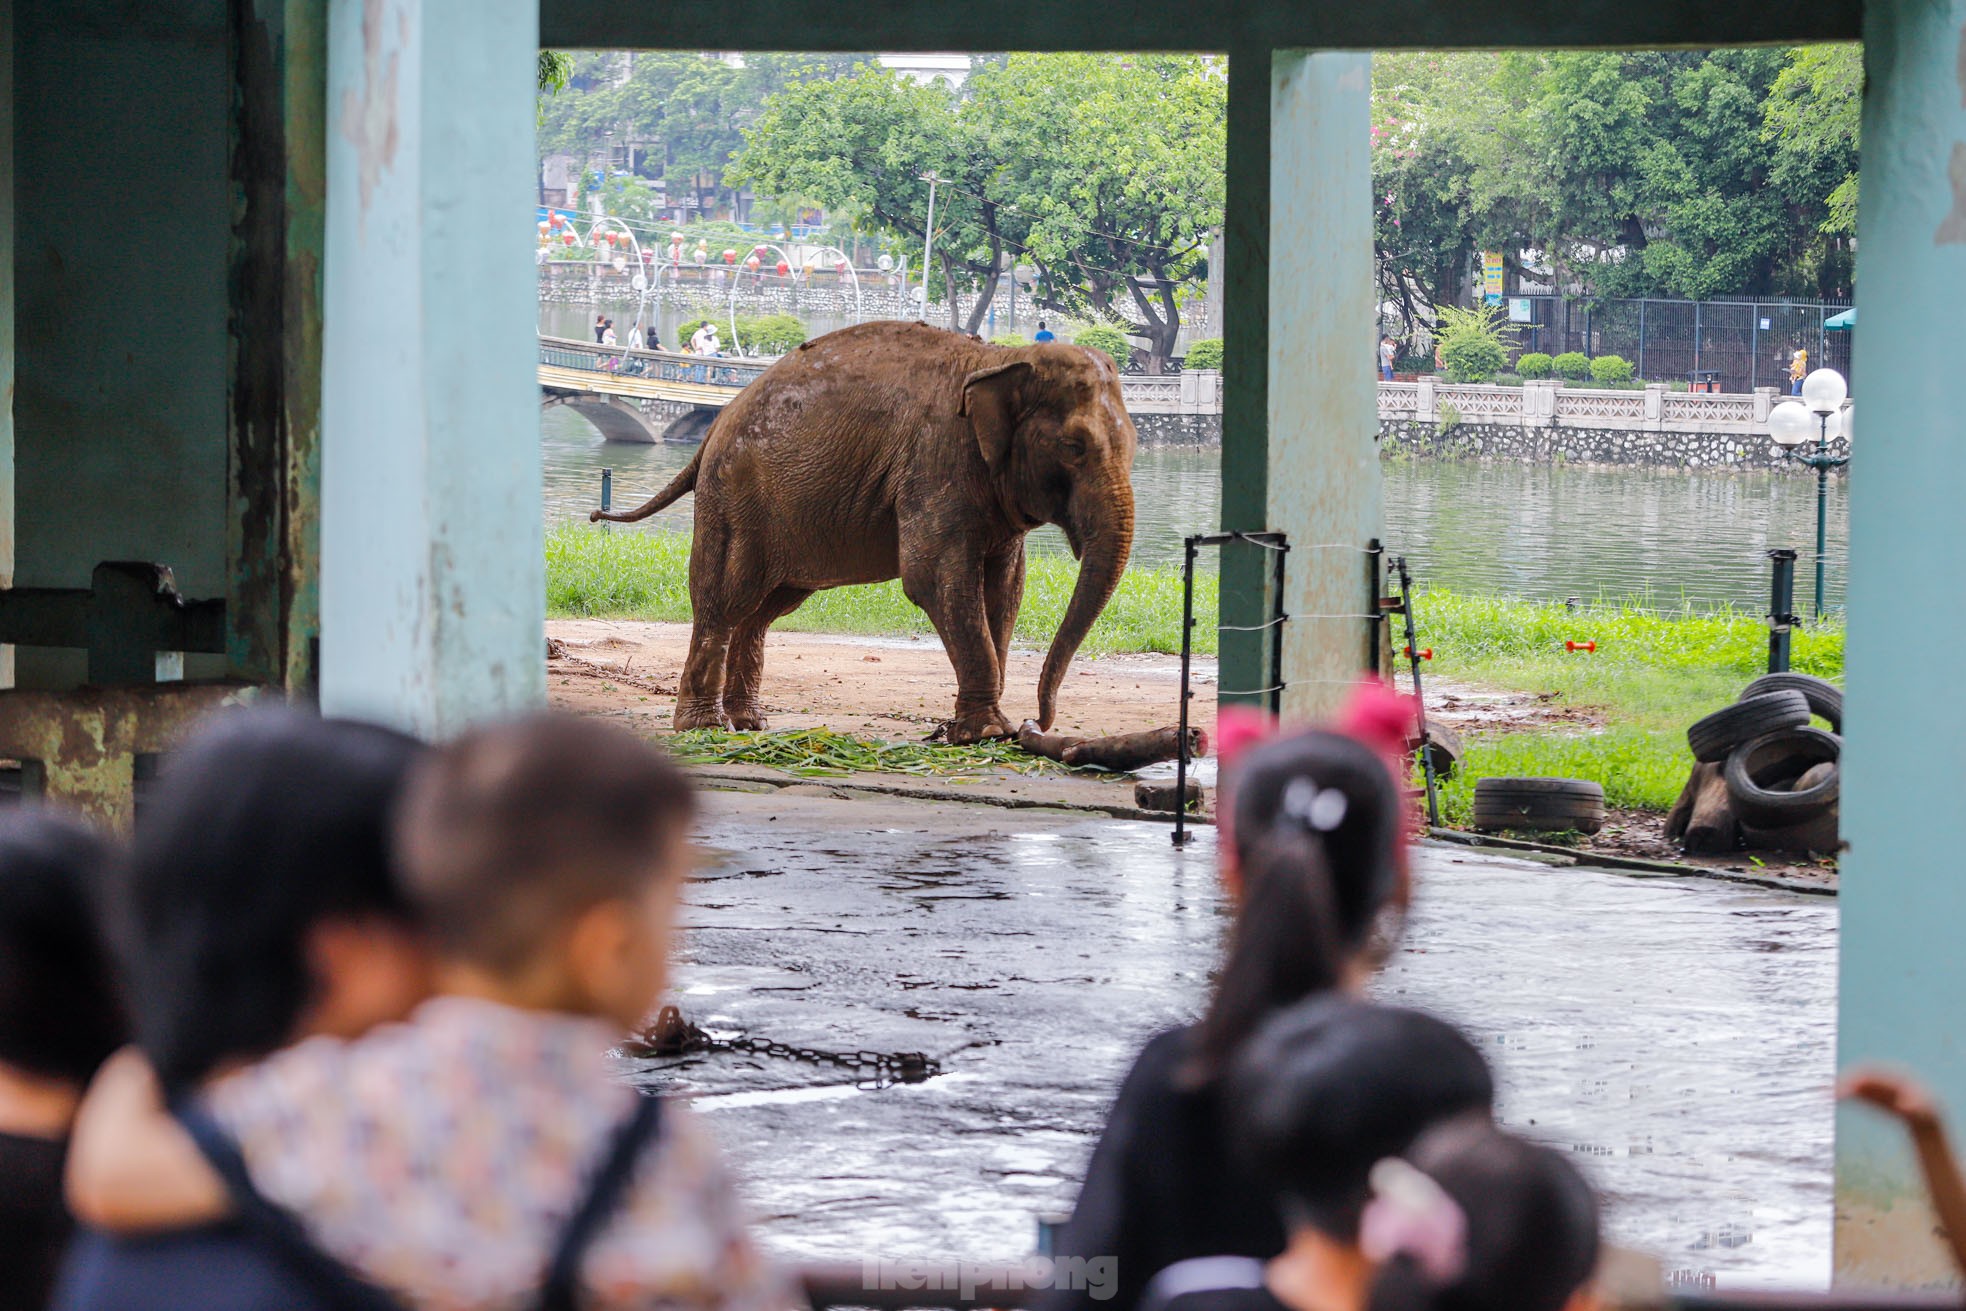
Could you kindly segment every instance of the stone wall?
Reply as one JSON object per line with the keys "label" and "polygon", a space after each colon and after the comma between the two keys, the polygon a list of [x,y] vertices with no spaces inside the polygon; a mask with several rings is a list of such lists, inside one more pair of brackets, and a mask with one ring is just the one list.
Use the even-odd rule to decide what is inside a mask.
{"label": "stone wall", "polygon": [[[1757,436],[1732,433],[1685,431],[1648,432],[1596,427],[1528,428],[1516,423],[1464,422],[1450,426],[1407,419],[1380,420],[1381,453],[1438,458],[1490,459],[1520,462],[1731,470],[1808,469],[1777,456],[1765,432]],[[1831,443],[1831,454],[1848,456],[1848,443],[1840,438]]]}

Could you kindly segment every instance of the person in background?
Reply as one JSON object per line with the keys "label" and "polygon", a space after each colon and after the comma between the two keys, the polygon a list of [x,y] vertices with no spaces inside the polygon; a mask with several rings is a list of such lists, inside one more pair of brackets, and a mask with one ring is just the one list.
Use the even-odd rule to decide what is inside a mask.
{"label": "person in background", "polygon": [[609,1071],[607,1053],[651,1011],[665,983],[670,936],[688,864],[692,792],[682,771],[636,737],[589,719],[543,715],[467,733],[432,754],[408,781],[395,832],[406,888],[433,935],[438,993],[402,1024],[385,1025],[352,1042],[325,1038],[303,1043],[207,1085],[185,1123],[214,1163],[235,1162],[229,1205],[248,1218],[270,1205],[298,1221],[301,1243],[349,1289],[382,1292],[412,1306],[442,1311],[527,1305],[776,1311],[791,1302],[752,1242],[718,1149],[688,1112],[638,1093]]}
{"label": "person in background", "polygon": [[1381,380],[1391,382],[1394,378],[1394,367],[1397,356],[1397,346],[1393,338],[1389,335],[1382,338],[1378,349]]}
{"label": "person in background", "polygon": [[1805,348],[1798,347],[1791,356],[1789,367],[1789,373],[1791,384],[1791,394],[1799,396],[1802,390],[1802,384],[1808,373],[1808,353]]}
{"label": "person in background", "polygon": [[716,357],[720,355],[721,351],[717,327],[714,321],[705,321],[692,336],[690,342],[691,353],[704,356]]}
{"label": "person in background", "polygon": [[96,916],[100,885],[114,853],[110,843],[81,822],[52,810],[31,807],[0,810],[0,1182],[0,1311],[37,1311],[45,1305],[73,1226],[63,1199],[63,1173],[69,1135],[84,1090],[102,1062],[126,1040],[126,1020]]}
{"label": "person in background", "polygon": [[1056,337],[1045,321],[1040,320],[1033,338],[1035,343],[1046,343],[1055,341]]}
{"label": "person in background", "polygon": [[[1138,1305],[1148,1311],[1364,1311],[1376,1263],[1389,1262],[1399,1247],[1362,1225],[1400,1163],[1388,1165],[1431,1129],[1460,1120],[1485,1127],[1490,1122],[1494,1092],[1491,1071],[1475,1046],[1452,1026],[1427,1014],[1340,997],[1309,1000],[1275,1015],[1238,1054],[1225,1080],[1225,1104],[1231,1124],[1230,1149],[1261,1184],[1262,1195],[1288,1223],[1288,1242],[1266,1263],[1243,1252],[1196,1258],[1168,1266],[1155,1275]],[[1450,1233],[1438,1246],[1456,1246]]]}
{"label": "person in background", "polygon": [[1849,1072],[1839,1083],[1838,1096],[1866,1103],[1898,1119],[1908,1130],[1929,1197],[1957,1271],[1966,1278],[1966,1183],[1953,1152],[1938,1102],[1922,1084],[1903,1073],[1875,1068],[1862,1068]]}
{"label": "person in background", "polygon": [[1237,911],[1226,962],[1201,1021],[1162,1032],[1145,1045],[1120,1089],[1073,1211],[1053,1246],[1056,1257],[1117,1259],[1116,1293],[1110,1302],[1094,1302],[1088,1289],[1050,1289],[1038,1304],[1047,1311],[1131,1311],[1155,1271],[1188,1258],[1228,1254],[1267,1259],[1283,1249],[1284,1230],[1266,1194],[1228,1149],[1219,1080],[1242,1043],[1270,1016],[1306,998],[1361,990],[1382,959],[1410,896],[1405,837],[1408,810],[1387,761],[1399,753],[1412,717],[1411,703],[1377,683],[1365,683],[1339,721],[1343,731],[1299,730],[1237,751],[1238,743],[1270,730],[1229,717],[1220,722],[1225,804],[1218,845],[1221,875]]}
{"label": "person in background", "polygon": [[174,751],[151,799],[119,887],[117,931],[138,1046],[111,1057],[91,1086],[76,1123],[67,1170],[68,1200],[86,1229],[74,1241],[53,1306],[92,1311],[198,1308],[203,1311],[313,1310],[324,1305],[307,1281],[262,1249],[237,1225],[221,1225],[227,1198],[194,1146],[163,1117],[164,1099],[193,1097],[224,1069],[250,1066],[281,1048],[316,1035],[351,1036],[407,1014],[429,991],[428,952],[399,889],[388,851],[388,817],[419,743],[393,731],[278,708],[227,714]]}
{"label": "person in background", "polygon": [[603,325],[600,344],[610,347],[619,345],[615,331],[613,319],[606,319]]}
{"label": "person in background", "polygon": [[640,350],[645,348],[646,340],[642,327],[639,322],[631,327],[628,344],[630,349]]}
{"label": "person in background", "polygon": [[603,315],[597,315],[593,328],[594,337],[597,344],[602,344],[607,326],[607,318]]}

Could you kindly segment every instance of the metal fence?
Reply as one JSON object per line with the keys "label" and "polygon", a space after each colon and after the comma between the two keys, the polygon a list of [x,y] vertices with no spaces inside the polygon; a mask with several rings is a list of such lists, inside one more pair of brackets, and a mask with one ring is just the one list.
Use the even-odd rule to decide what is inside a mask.
{"label": "metal fence", "polygon": [[1614,354],[1630,360],[1640,376],[1655,381],[1687,379],[1697,372],[1717,372],[1721,392],[1749,392],[1758,386],[1786,386],[1790,357],[1797,346],[1808,350],[1811,368],[1827,365],[1849,376],[1851,332],[1824,330],[1823,323],[1849,305],[1817,301],[1740,301],[1610,300],[1594,304],[1551,297],[1530,297],[1530,323],[1520,325],[1521,350],[1541,350],[1552,355],[1575,350],[1591,356]]}
{"label": "metal fence", "polygon": [[1526,300],[1530,319],[1515,322],[1517,353],[1538,351],[1553,355],[1575,351],[1591,356],[1619,355],[1631,362],[1640,377],[1655,381],[1687,381],[1697,370],[1717,373],[1720,391],[1743,394],[1759,386],[1787,387],[1790,355],[1798,346],[1807,349],[1811,368],[1827,365],[1850,377],[1850,332],[1825,330],[1824,321],[1850,307],[1847,302],[1792,300],[1691,301],[1656,299],[1574,301],[1552,296],[1509,297],[1516,307]]}

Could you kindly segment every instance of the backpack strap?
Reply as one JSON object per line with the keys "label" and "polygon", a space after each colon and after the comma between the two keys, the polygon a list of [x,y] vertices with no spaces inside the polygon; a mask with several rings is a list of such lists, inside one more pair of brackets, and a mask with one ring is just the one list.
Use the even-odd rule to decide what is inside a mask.
{"label": "backpack strap", "polygon": [[535,1305],[535,1311],[576,1311],[578,1304],[579,1270],[586,1253],[622,1203],[643,1149],[660,1134],[661,1099],[638,1094],[635,1109],[617,1126],[584,1195],[560,1235]]}
{"label": "backpack strap", "polygon": [[172,1106],[171,1111],[224,1182],[242,1228],[249,1239],[265,1249],[331,1311],[404,1311],[403,1305],[389,1293],[361,1278],[340,1260],[317,1245],[294,1215],[266,1197],[254,1184],[237,1144],[205,1110],[183,1099]]}

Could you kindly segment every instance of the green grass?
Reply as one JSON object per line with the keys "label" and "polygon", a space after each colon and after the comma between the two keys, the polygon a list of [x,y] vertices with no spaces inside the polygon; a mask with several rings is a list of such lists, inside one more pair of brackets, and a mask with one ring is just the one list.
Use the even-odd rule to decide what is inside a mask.
{"label": "green grass", "polygon": [[[1467,821],[1475,778],[1495,776],[1579,777],[1602,783],[1611,806],[1665,810],[1677,796],[1693,763],[1683,732],[1692,721],[1735,700],[1744,685],[1766,670],[1767,629],[1761,616],[1740,610],[1660,613],[1646,601],[1602,602],[1574,613],[1563,606],[1430,590],[1415,601],[1422,647],[1433,647],[1435,659],[1423,666],[1423,675],[1499,690],[1552,694],[1555,706],[1588,710],[1607,725],[1601,729],[1541,726],[1525,732],[1498,732],[1471,739],[1464,769],[1442,794],[1451,823]],[[1793,633],[1791,668],[1840,682],[1844,655],[1841,623],[1822,623]],[[1598,643],[1595,653],[1564,651],[1565,640]]]}
{"label": "green grass", "polygon": [[961,747],[913,742],[885,742],[853,737],[824,728],[769,732],[729,732],[698,730],[677,734],[666,744],[678,760],[691,764],[756,763],[808,777],[843,777],[858,772],[895,773],[949,778],[961,782],[996,769],[1019,773],[1064,775],[1078,772],[1048,759],[1028,754],[1011,742],[987,742]]}
{"label": "green grass", "polygon": [[[548,613],[555,618],[610,618],[686,622],[691,618],[687,581],[688,535],[672,532],[570,525],[549,531],[546,544]],[[1080,649],[1084,655],[1136,652],[1179,653],[1182,576],[1173,568],[1128,569],[1117,591]],[[905,597],[898,582],[831,589],[817,594],[774,626],[782,630],[893,636],[934,632],[925,614]],[[1035,554],[1028,561],[1026,587],[1016,631],[1019,640],[1038,646],[1048,644],[1063,616],[1078,574],[1075,560]],[[1217,577],[1197,571],[1195,653],[1214,655]]]}

